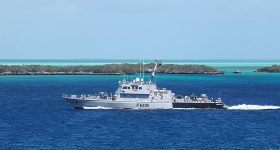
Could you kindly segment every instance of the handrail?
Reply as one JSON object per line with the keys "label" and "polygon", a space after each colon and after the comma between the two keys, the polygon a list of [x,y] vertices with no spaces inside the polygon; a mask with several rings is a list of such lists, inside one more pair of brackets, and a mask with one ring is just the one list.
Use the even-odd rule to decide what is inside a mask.
{"label": "handrail", "polygon": [[100,96],[90,95],[82,95],[84,94],[79,95],[71,94],[72,95],[64,94],[63,93],[63,98],[67,98],[78,99],[91,99],[106,100],[113,100],[113,97],[101,98]]}

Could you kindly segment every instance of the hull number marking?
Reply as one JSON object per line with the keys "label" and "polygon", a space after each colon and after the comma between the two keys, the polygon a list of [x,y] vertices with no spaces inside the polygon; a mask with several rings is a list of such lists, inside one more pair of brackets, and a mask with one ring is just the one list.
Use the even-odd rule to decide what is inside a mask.
{"label": "hull number marking", "polygon": [[149,104],[140,104],[140,107],[145,108],[149,107]]}

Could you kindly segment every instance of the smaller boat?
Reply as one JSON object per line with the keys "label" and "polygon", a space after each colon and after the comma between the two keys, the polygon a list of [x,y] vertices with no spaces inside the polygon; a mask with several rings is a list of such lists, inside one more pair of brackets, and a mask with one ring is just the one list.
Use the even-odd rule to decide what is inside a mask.
{"label": "smaller boat", "polygon": [[239,74],[243,73],[239,70],[236,70],[232,72],[235,74]]}

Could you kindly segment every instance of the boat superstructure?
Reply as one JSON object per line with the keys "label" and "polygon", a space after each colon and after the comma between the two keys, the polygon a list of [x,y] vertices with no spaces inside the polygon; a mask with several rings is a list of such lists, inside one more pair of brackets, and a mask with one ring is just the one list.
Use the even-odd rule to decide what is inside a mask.
{"label": "boat superstructure", "polygon": [[119,81],[119,85],[115,93],[109,96],[107,92],[101,92],[97,95],[63,95],[63,98],[69,102],[73,107],[80,109],[89,109],[99,107],[109,108],[116,109],[161,109],[184,108],[223,108],[223,104],[220,99],[214,101],[208,99],[206,95],[202,95],[202,97],[196,97],[192,96],[188,97],[188,96],[184,97],[176,96],[172,91],[165,88],[158,88],[155,82],[155,76],[158,66],[161,65],[159,61],[155,60],[155,64],[153,69],[151,73],[151,77],[149,81],[144,81],[144,78],[137,78],[131,81],[123,80]]}

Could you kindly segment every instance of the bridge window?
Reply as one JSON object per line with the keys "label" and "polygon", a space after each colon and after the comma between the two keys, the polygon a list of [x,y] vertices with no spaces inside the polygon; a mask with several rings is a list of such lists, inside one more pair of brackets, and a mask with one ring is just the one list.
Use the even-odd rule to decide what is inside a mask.
{"label": "bridge window", "polygon": [[126,85],[125,87],[124,85],[123,89],[127,89]]}

